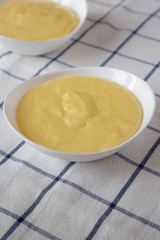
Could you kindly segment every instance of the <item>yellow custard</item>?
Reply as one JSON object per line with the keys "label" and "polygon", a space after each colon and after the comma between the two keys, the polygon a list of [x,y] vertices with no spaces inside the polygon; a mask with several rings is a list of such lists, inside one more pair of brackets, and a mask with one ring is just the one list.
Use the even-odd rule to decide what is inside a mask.
{"label": "yellow custard", "polygon": [[79,22],[79,18],[72,10],[52,1],[31,1],[19,0],[17,1],[9,1],[4,3],[0,5],[0,34],[9,37],[22,40],[37,41],[57,39],[66,35],[72,31],[76,28]]}
{"label": "yellow custard", "polygon": [[140,126],[142,121],[143,113],[140,103],[132,93],[119,85],[110,81],[98,78],[85,76],[69,76],[48,81],[31,89],[24,95],[19,104],[17,110],[17,122],[23,134],[31,140],[39,144],[56,150],[75,153],[85,153],[101,151],[114,147],[122,143],[134,135]]}

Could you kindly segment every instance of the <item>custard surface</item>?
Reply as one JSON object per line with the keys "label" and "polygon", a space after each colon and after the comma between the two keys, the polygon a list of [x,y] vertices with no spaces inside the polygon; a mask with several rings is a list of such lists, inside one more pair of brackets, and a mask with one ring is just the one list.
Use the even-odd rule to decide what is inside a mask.
{"label": "custard surface", "polygon": [[79,22],[79,18],[72,10],[52,1],[38,1],[17,0],[13,1],[9,1],[4,3],[0,5],[0,34],[4,36],[16,39],[34,41],[53,40],[65,36],[76,28]]}
{"label": "custard surface", "polygon": [[140,126],[142,121],[143,113],[141,105],[134,95],[123,87],[110,81],[98,78],[85,76],[69,76],[48,81],[31,89],[24,95],[19,104],[17,110],[17,122],[22,132],[26,137],[39,144],[60,151],[76,153],[86,153],[102,151],[116,146],[126,141],[136,133]]}

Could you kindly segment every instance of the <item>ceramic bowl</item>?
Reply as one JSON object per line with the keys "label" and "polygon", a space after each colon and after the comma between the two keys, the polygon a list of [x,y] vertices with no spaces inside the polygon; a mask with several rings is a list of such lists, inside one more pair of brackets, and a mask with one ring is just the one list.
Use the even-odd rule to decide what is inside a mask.
{"label": "ceramic bowl", "polygon": [[[43,75],[33,78],[19,85],[10,92],[6,99],[4,103],[4,114],[7,121],[9,125],[14,131],[17,134],[25,141],[30,144],[35,148],[44,153],[59,159],[62,159],[71,161],[82,162],[96,160],[106,157],[116,152],[125,147],[127,144],[132,142],[146,127],[149,123],[154,113],[155,109],[155,97],[153,91],[145,81],[130,73],[121,70],[109,68],[99,67],[87,67],[83,68],[77,68],[61,71],[56,72]],[[35,143],[23,136],[17,124],[16,117],[16,112],[17,106],[23,95],[29,90],[35,86],[49,80],[69,75],[73,75],[92,76],[110,80],[117,83],[121,85],[133,93],[137,98],[141,104],[143,111],[143,118],[142,123],[139,129],[134,136],[125,142],[111,149],[99,152],[79,154],[75,153],[69,153],[58,151],[51,149],[45,147]]]}
{"label": "ceramic bowl", "polygon": [[[7,37],[0,35],[0,45],[1,45],[10,50],[19,54],[26,55],[30,55],[32,56],[45,54],[47,53],[55,50],[67,43],[79,30],[85,21],[87,14],[87,5],[86,0],[52,0],[52,1],[60,3],[60,4],[73,10],[78,16],[80,20],[78,25],[72,32],[65,36],[54,40],[42,41],[28,41],[15,39]],[[1,0],[1,4],[7,1],[8,0]]]}

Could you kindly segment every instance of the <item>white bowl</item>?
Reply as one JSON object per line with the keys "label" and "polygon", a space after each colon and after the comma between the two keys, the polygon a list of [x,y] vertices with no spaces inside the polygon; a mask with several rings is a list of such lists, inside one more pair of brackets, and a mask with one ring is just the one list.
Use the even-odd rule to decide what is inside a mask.
{"label": "white bowl", "polygon": [[[151,88],[147,85],[145,81],[130,73],[121,70],[109,68],[99,67],[87,67],[83,68],[77,68],[61,71],[56,72],[43,75],[33,78],[19,85],[9,93],[4,103],[4,114],[7,121],[10,127],[23,139],[37,149],[42,152],[56,158],[61,159],[72,161],[82,162],[95,160],[103,158],[108,156],[118,151],[132,141],[138,135],[143,131],[150,121],[154,113],[155,109],[155,97],[153,92]],[[143,118],[142,123],[139,129],[135,135],[125,142],[111,149],[99,152],[79,154],[75,153],[69,153],[58,151],[51,149],[45,147],[35,143],[23,136],[17,124],[16,117],[16,112],[17,106],[23,95],[29,90],[35,86],[40,84],[46,81],[60,77],[66,76],[68,75],[74,75],[93,76],[110,80],[117,83],[121,85],[133,93],[137,98],[142,105],[143,113]]]}
{"label": "white bowl", "polygon": [[[13,51],[14,52],[24,55],[33,55],[31,56],[37,55],[41,55],[55,50],[67,43],[79,30],[83,24],[86,18],[87,14],[87,5],[86,0],[52,0],[52,1],[60,3],[62,5],[71,9],[76,13],[80,20],[78,25],[72,32],[65,36],[54,40],[42,41],[28,41],[15,39],[7,37],[0,35],[0,45],[1,45],[8,49]],[[9,0],[2,0],[1,3],[8,1]]]}

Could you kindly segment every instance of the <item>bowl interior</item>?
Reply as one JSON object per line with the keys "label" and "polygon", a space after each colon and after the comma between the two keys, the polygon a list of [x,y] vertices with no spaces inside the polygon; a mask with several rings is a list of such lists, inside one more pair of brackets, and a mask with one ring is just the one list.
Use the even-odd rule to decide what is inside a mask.
{"label": "bowl interior", "polygon": [[[79,161],[87,161],[99,159],[110,155],[117,151],[123,147],[132,140],[140,133],[143,131],[150,121],[154,113],[155,109],[155,97],[153,92],[151,88],[142,80],[134,75],[121,70],[109,68],[93,67],[87,68],[78,68],[66,70],[59,72],[52,73],[39,76],[31,79],[19,85],[11,91],[5,101],[4,106],[4,112],[6,119],[10,126],[16,133],[33,146],[37,148],[41,151],[55,157],[64,159],[68,160]],[[115,82],[121,85],[126,88],[134,94],[137,98],[141,104],[143,111],[143,118],[142,123],[139,129],[135,135],[127,141],[118,146],[108,150],[100,152],[94,153],[80,154],[66,153],[53,150],[39,145],[31,141],[22,135],[17,124],[16,117],[16,112],[17,106],[19,102],[22,97],[27,91],[33,87],[42,83],[49,80],[60,77],[66,76],[68,75],[74,75],[93,76],[110,80]]]}
{"label": "bowl interior", "polygon": [[[33,55],[31,56],[44,54],[57,49],[67,43],[79,30],[84,23],[87,15],[87,5],[86,0],[49,0],[51,1],[59,3],[62,5],[71,9],[76,13],[80,20],[78,26],[70,33],[63,37],[54,40],[42,41],[28,41],[15,39],[7,37],[0,35],[0,44],[9,49],[17,53],[25,55]],[[7,2],[9,0],[0,0],[0,4]],[[32,0],[35,1],[40,1],[38,0]]]}

